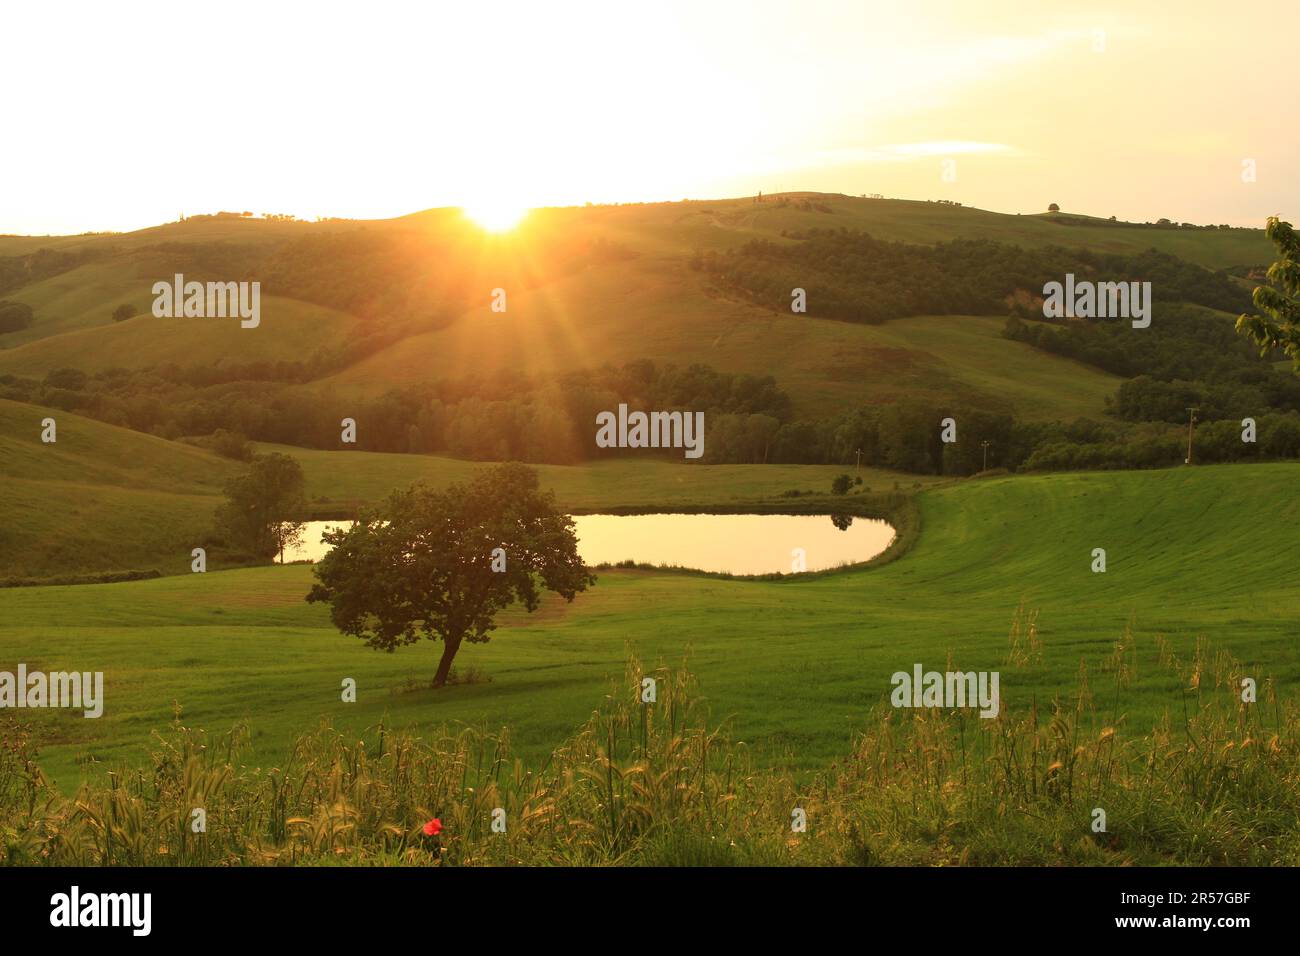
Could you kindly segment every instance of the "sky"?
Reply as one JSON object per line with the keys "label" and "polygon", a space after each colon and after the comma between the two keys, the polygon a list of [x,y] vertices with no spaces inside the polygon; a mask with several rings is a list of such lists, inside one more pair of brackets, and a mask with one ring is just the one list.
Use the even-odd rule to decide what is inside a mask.
{"label": "sky", "polygon": [[1067,211],[1131,219],[1261,226],[1266,216],[1300,217],[1300,136],[1291,77],[1300,6],[1289,0],[1227,3],[1133,0],[1111,3],[910,0],[831,2],[571,2],[271,3],[52,3],[6,5],[0,87],[8,91],[0,150],[0,233],[57,234],[140,228],[218,210],[378,219],[438,206],[503,207],[719,198],[798,189],[954,201],[1004,212],[1038,212],[1054,201]]}

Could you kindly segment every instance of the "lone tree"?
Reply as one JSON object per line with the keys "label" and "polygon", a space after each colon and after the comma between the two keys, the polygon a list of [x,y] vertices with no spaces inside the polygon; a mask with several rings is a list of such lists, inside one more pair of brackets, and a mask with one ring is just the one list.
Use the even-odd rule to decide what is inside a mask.
{"label": "lone tree", "polygon": [[1279,249],[1279,259],[1271,265],[1267,272],[1268,285],[1256,286],[1253,295],[1253,303],[1264,315],[1240,315],[1236,324],[1237,331],[1250,337],[1260,346],[1261,355],[1265,356],[1274,349],[1280,348],[1293,359],[1296,368],[1300,370],[1300,240],[1290,223],[1281,221],[1276,217],[1269,217],[1265,233]]}
{"label": "lone tree", "polygon": [[303,524],[299,519],[305,509],[304,476],[297,460],[280,452],[253,457],[250,472],[227,481],[224,490],[228,500],[216,510],[216,520],[219,532],[235,547],[260,557],[283,556],[285,549],[301,541]]}
{"label": "lone tree", "polygon": [[390,497],[379,513],[366,513],[350,528],[325,533],[323,540],[334,547],[313,569],[318,580],[305,599],[330,603],[332,623],[342,632],[361,639],[369,646],[389,652],[424,638],[443,641],[444,649],[432,685],[445,686],[454,657],[464,642],[487,643],[498,612],[518,601],[531,613],[538,607],[542,587],[571,600],[596,581],[579,557],[572,519],[556,510],[553,494],[540,491],[537,472],[514,462],[480,471],[471,482],[437,491],[419,483]]}
{"label": "lone tree", "polygon": [[1054,203],[1050,203],[1048,209],[1048,213],[1056,213],[1060,212],[1060,208],[1058,204]]}

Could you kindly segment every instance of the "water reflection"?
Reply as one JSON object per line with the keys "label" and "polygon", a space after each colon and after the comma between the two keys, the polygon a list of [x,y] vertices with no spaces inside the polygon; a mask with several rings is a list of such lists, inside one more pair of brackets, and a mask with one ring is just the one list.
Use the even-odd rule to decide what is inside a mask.
{"label": "water reflection", "polygon": [[[748,575],[792,571],[800,559],[808,572],[869,560],[884,551],[895,538],[895,530],[885,521],[841,515],[673,514],[627,515],[596,515],[577,515],[574,519],[581,557],[589,565],[630,562],[659,566],[677,566],[709,571]],[[318,560],[329,550],[320,540],[323,531],[349,526],[350,522],[307,522],[302,545],[286,554],[286,561]]]}

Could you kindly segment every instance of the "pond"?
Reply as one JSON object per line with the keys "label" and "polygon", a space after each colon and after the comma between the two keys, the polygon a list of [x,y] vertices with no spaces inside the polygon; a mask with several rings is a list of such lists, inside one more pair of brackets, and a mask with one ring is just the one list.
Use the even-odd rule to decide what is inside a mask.
{"label": "pond", "polygon": [[[745,575],[792,572],[802,552],[803,570],[816,571],[869,560],[886,550],[895,538],[895,529],[883,520],[829,515],[685,514],[609,515],[597,514],[574,516],[580,554],[587,565],[615,564],[623,561]],[[329,548],[319,540],[323,531],[350,525],[347,521],[316,521],[305,524],[303,545],[286,553],[286,561],[318,561]]]}

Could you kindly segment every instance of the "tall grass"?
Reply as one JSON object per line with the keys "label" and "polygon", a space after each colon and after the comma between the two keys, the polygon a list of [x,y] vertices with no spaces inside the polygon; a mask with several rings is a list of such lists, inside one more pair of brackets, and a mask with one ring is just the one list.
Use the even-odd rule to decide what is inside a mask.
{"label": "tall grass", "polygon": [[[150,769],[113,772],[67,799],[49,786],[40,772],[34,743],[25,726],[8,719],[0,749],[0,834],[5,862],[17,865],[818,865],[1297,864],[1300,860],[1300,773],[1297,710],[1263,680],[1258,703],[1241,702],[1241,666],[1199,642],[1185,661],[1161,640],[1148,661],[1183,686],[1183,706],[1144,735],[1127,735],[1123,713],[1140,656],[1127,629],[1099,674],[1081,667],[1077,691],[1068,699],[1018,702],[990,720],[969,711],[876,709],[844,758],[810,779],[751,766],[744,747],[711,723],[688,668],[644,670],[630,658],[624,679],[587,723],[540,766],[528,767],[511,755],[509,733],[440,730],[423,737],[378,726],[355,740],[325,724],[298,739],[285,766],[265,769],[243,765],[250,737],[243,726],[216,737],[185,725],[180,714],[156,740]],[[1019,608],[1013,624],[1003,690],[1042,659],[1036,615]],[[644,676],[656,677],[657,702],[639,702]],[[425,836],[422,825],[436,816],[443,825],[438,836]],[[806,811],[807,831],[792,830],[795,808]],[[206,832],[194,832],[195,808],[206,811]],[[492,828],[497,809],[504,810],[504,833]],[[1094,830],[1097,809],[1105,812],[1106,830]]]}

